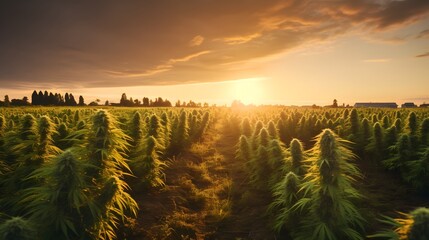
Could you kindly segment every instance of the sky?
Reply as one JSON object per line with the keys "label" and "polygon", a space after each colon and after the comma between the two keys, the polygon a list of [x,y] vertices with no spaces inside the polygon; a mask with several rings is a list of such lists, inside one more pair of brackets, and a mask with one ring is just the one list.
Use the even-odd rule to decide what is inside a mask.
{"label": "sky", "polygon": [[83,95],[87,102],[97,99],[118,102],[123,92],[134,99],[162,97],[171,100],[206,102],[213,104],[229,104],[236,99],[248,104],[321,105],[331,104],[334,98],[340,103],[353,104],[358,101],[383,101],[429,103],[429,0],[196,0],[144,0],[140,1],[88,0],[63,1],[59,0],[1,0],[0,5],[0,96],[8,94],[12,98],[30,97],[33,90],[46,90],[59,93],[72,92],[75,96]]}

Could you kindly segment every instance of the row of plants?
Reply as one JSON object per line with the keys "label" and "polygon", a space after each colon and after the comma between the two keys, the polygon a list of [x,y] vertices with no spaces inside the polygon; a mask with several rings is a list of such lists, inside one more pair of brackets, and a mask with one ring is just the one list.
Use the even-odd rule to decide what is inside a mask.
{"label": "row of plants", "polygon": [[211,120],[211,116],[208,110],[185,110],[167,111],[163,109],[129,111],[112,109],[108,110],[78,109],[74,111],[68,109],[53,109],[33,108],[28,110],[20,109],[4,109],[0,116],[0,235],[5,239],[113,239],[117,237],[118,229],[122,231],[125,225],[137,216],[138,205],[132,196],[133,192],[144,191],[150,188],[164,186],[163,168],[167,167],[169,158],[187,148],[191,143],[200,139],[206,130]]}
{"label": "row of plants", "polygon": [[[359,209],[362,197],[360,192],[356,190],[356,180],[362,180],[362,174],[357,167],[357,163],[364,160],[381,171],[390,171],[392,175],[399,175],[405,184],[409,184],[419,194],[427,194],[427,185],[429,181],[429,162],[427,158],[429,149],[428,134],[429,117],[426,111],[411,112],[404,110],[396,111],[367,109],[337,110],[309,110],[285,109],[279,114],[275,110],[265,109],[260,111],[246,112],[231,112],[227,120],[230,131],[240,129],[234,133],[239,136],[237,147],[236,158],[246,164],[249,181],[255,189],[264,189],[272,195],[271,203],[268,207],[268,211],[275,220],[271,223],[273,230],[279,232],[286,229],[293,239],[364,239],[366,234],[365,229],[367,222]],[[405,239],[425,239],[409,237]],[[374,237],[384,237],[380,234]]]}

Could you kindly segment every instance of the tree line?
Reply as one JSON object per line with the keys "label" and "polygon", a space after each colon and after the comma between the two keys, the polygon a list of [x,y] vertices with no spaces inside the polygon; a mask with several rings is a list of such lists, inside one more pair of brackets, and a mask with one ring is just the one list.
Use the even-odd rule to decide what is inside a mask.
{"label": "tree line", "polygon": [[129,106],[127,107],[133,106],[152,107],[172,107],[172,105],[170,101],[166,99],[164,100],[163,98],[159,97],[154,100],[148,99],[150,98],[144,97],[141,102],[139,99],[133,99],[131,96],[128,100],[126,93],[123,93],[120,100],[119,104],[115,103],[110,104],[110,105],[117,106]]}
{"label": "tree line", "polygon": [[37,92],[35,89],[32,94],[32,105],[47,106],[85,106],[84,99],[81,95],[79,98],[79,102],[76,102],[76,101],[72,93],[65,93],[64,97],[59,93],[57,93],[53,94],[52,92],[44,91],[44,93],[41,91]]}
{"label": "tree line", "polygon": [[[27,96],[23,97],[22,99],[14,99],[10,100],[8,95],[5,94],[4,101],[0,101],[0,106],[29,106],[31,105],[38,106],[98,106],[100,101],[99,99],[88,104],[85,103],[83,96],[79,96],[77,101],[72,93],[65,93],[64,97],[61,93],[55,93],[49,92],[45,90],[44,92],[34,90],[31,96],[31,104]],[[108,101],[105,102],[105,106],[142,107],[173,107],[172,103],[167,99],[165,99],[158,97],[153,100],[147,97],[143,97],[142,102],[138,99],[128,98],[127,97],[126,93],[123,93],[119,103],[111,103]],[[198,103],[191,100],[188,102],[178,100],[174,106],[177,107],[209,107],[209,103]]]}

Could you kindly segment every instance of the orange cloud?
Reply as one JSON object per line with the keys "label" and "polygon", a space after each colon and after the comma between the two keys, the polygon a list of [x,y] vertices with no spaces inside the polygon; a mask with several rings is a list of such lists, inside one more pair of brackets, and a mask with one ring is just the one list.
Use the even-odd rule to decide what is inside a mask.
{"label": "orange cloud", "polygon": [[166,64],[162,64],[148,70],[142,71],[135,70],[113,71],[104,71],[109,75],[115,77],[124,77],[128,78],[145,77],[151,76],[165,72],[173,69],[175,63],[182,62],[186,62],[198,57],[202,55],[210,53],[212,51],[202,51],[180,58],[175,58],[168,60]]}
{"label": "orange cloud", "polygon": [[207,50],[205,51],[203,51],[191,54],[181,58],[175,58],[168,60],[168,64],[173,64],[179,62],[186,62],[193,59],[206,54],[210,53],[212,51]]}
{"label": "orange cloud", "polygon": [[200,36],[202,35],[198,35],[193,38],[191,40],[189,44],[189,45],[193,47],[194,46],[200,46],[204,41],[204,37]]}
{"label": "orange cloud", "polygon": [[230,45],[233,45],[246,43],[261,36],[261,34],[259,33],[255,33],[253,34],[241,36],[226,37],[221,39],[218,39]]}

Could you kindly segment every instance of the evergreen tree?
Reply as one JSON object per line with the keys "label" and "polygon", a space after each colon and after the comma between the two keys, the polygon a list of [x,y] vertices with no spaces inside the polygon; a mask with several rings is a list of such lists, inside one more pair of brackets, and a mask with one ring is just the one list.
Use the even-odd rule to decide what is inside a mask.
{"label": "evergreen tree", "polygon": [[32,94],[32,105],[40,105],[40,102],[39,97],[35,89]]}
{"label": "evergreen tree", "polygon": [[65,96],[65,106],[71,106],[70,99],[70,97],[68,93],[66,93]]}
{"label": "evergreen tree", "polygon": [[70,94],[69,96],[70,98],[70,106],[77,106],[77,103],[73,95],[74,94]]}
{"label": "evergreen tree", "polygon": [[122,106],[126,106],[128,101],[127,97],[125,93],[123,93],[120,100],[120,105]]}
{"label": "evergreen tree", "polygon": [[48,99],[49,105],[55,105],[55,97],[53,93],[51,92],[50,91]]}
{"label": "evergreen tree", "polygon": [[82,96],[83,95],[79,96],[79,106],[85,106],[85,101]]}
{"label": "evergreen tree", "polygon": [[42,91],[39,91],[38,96],[38,100],[40,105],[46,105],[46,104],[43,93]]}
{"label": "evergreen tree", "polygon": [[49,99],[49,95],[48,91],[45,90],[43,96],[44,105],[50,105]]}

